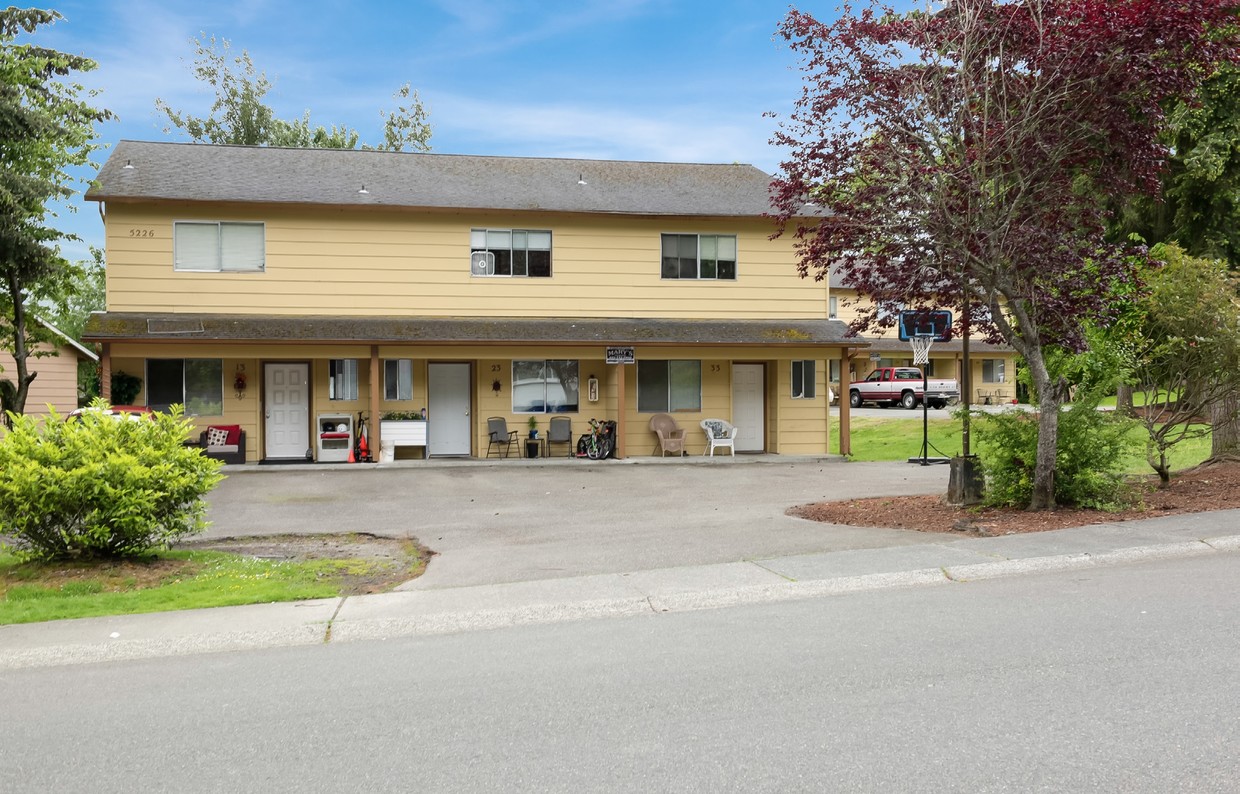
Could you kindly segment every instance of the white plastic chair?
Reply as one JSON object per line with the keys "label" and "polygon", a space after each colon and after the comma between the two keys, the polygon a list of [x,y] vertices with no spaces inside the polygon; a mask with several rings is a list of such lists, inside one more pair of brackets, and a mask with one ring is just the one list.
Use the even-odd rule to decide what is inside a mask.
{"label": "white plastic chair", "polygon": [[729,448],[733,457],[735,456],[735,440],[738,428],[725,420],[719,419],[704,419],[699,423],[706,437],[707,447],[703,454],[713,456],[716,448]]}

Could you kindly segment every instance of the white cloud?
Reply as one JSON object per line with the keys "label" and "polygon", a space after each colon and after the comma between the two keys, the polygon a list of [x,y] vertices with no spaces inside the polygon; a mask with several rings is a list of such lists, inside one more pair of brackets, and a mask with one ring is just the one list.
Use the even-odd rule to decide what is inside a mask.
{"label": "white cloud", "polygon": [[435,0],[435,5],[455,20],[461,31],[444,31],[440,39],[455,57],[474,57],[508,51],[579,30],[598,31],[637,15],[655,4],[652,0],[546,0],[540,4],[536,13],[531,13],[528,9],[498,0],[476,0],[464,3],[457,0]]}
{"label": "white cloud", "polygon": [[716,107],[680,107],[674,117],[655,116],[655,111],[620,110],[577,106],[498,103],[454,96],[436,98],[436,133],[440,140],[473,141],[475,149],[464,153],[715,163],[745,162],[769,171],[777,158],[775,150],[767,144],[771,131],[770,121],[759,116],[751,119],[724,114]]}

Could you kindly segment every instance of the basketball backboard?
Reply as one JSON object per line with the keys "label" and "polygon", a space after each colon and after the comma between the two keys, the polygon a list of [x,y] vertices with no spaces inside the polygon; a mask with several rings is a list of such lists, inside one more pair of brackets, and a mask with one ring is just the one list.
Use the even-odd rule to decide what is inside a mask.
{"label": "basketball backboard", "polygon": [[903,341],[907,341],[913,337],[931,337],[937,342],[947,341],[951,331],[952,315],[950,311],[942,310],[919,311],[915,310],[905,310],[900,313],[898,326],[899,338]]}

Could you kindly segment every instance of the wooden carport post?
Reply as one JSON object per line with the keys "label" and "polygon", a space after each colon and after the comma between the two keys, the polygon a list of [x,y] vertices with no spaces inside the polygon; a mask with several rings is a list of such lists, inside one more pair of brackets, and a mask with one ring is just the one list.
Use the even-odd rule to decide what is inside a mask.
{"label": "wooden carport post", "polygon": [[380,443],[380,417],[379,413],[380,399],[380,387],[379,370],[380,362],[378,345],[371,345],[369,383],[370,393],[369,397],[370,409],[370,421],[368,425],[368,442],[371,459],[377,461],[379,457]]}
{"label": "wooden carport post", "polygon": [[111,402],[111,373],[110,344],[105,342],[101,344],[101,350],[99,362],[100,380],[100,396],[110,404]]}
{"label": "wooden carport post", "polygon": [[852,378],[851,368],[854,351],[852,348],[843,348],[842,353],[840,371],[840,408],[839,447],[841,455],[851,455],[851,434],[850,427],[851,417],[850,392],[849,388]]}
{"label": "wooden carport post", "polygon": [[626,458],[626,416],[627,412],[625,378],[626,364],[620,362],[617,366],[617,415],[616,424],[615,457],[620,460]]}

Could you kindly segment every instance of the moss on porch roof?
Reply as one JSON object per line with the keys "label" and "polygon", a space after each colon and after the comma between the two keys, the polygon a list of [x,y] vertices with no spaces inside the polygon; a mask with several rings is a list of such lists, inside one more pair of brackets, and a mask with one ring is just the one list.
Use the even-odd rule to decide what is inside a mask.
{"label": "moss on porch roof", "polygon": [[847,338],[847,325],[833,320],[700,320],[584,318],[488,318],[470,319],[419,317],[355,317],[299,316],[295,317],[199,314],[110,313],[93,313],[86,326],[85,339],[96,342],[168,340],[250,342],[331,342],[486,344],[685,344],[787,346],[821,345],[867,347],[867,341]]}

